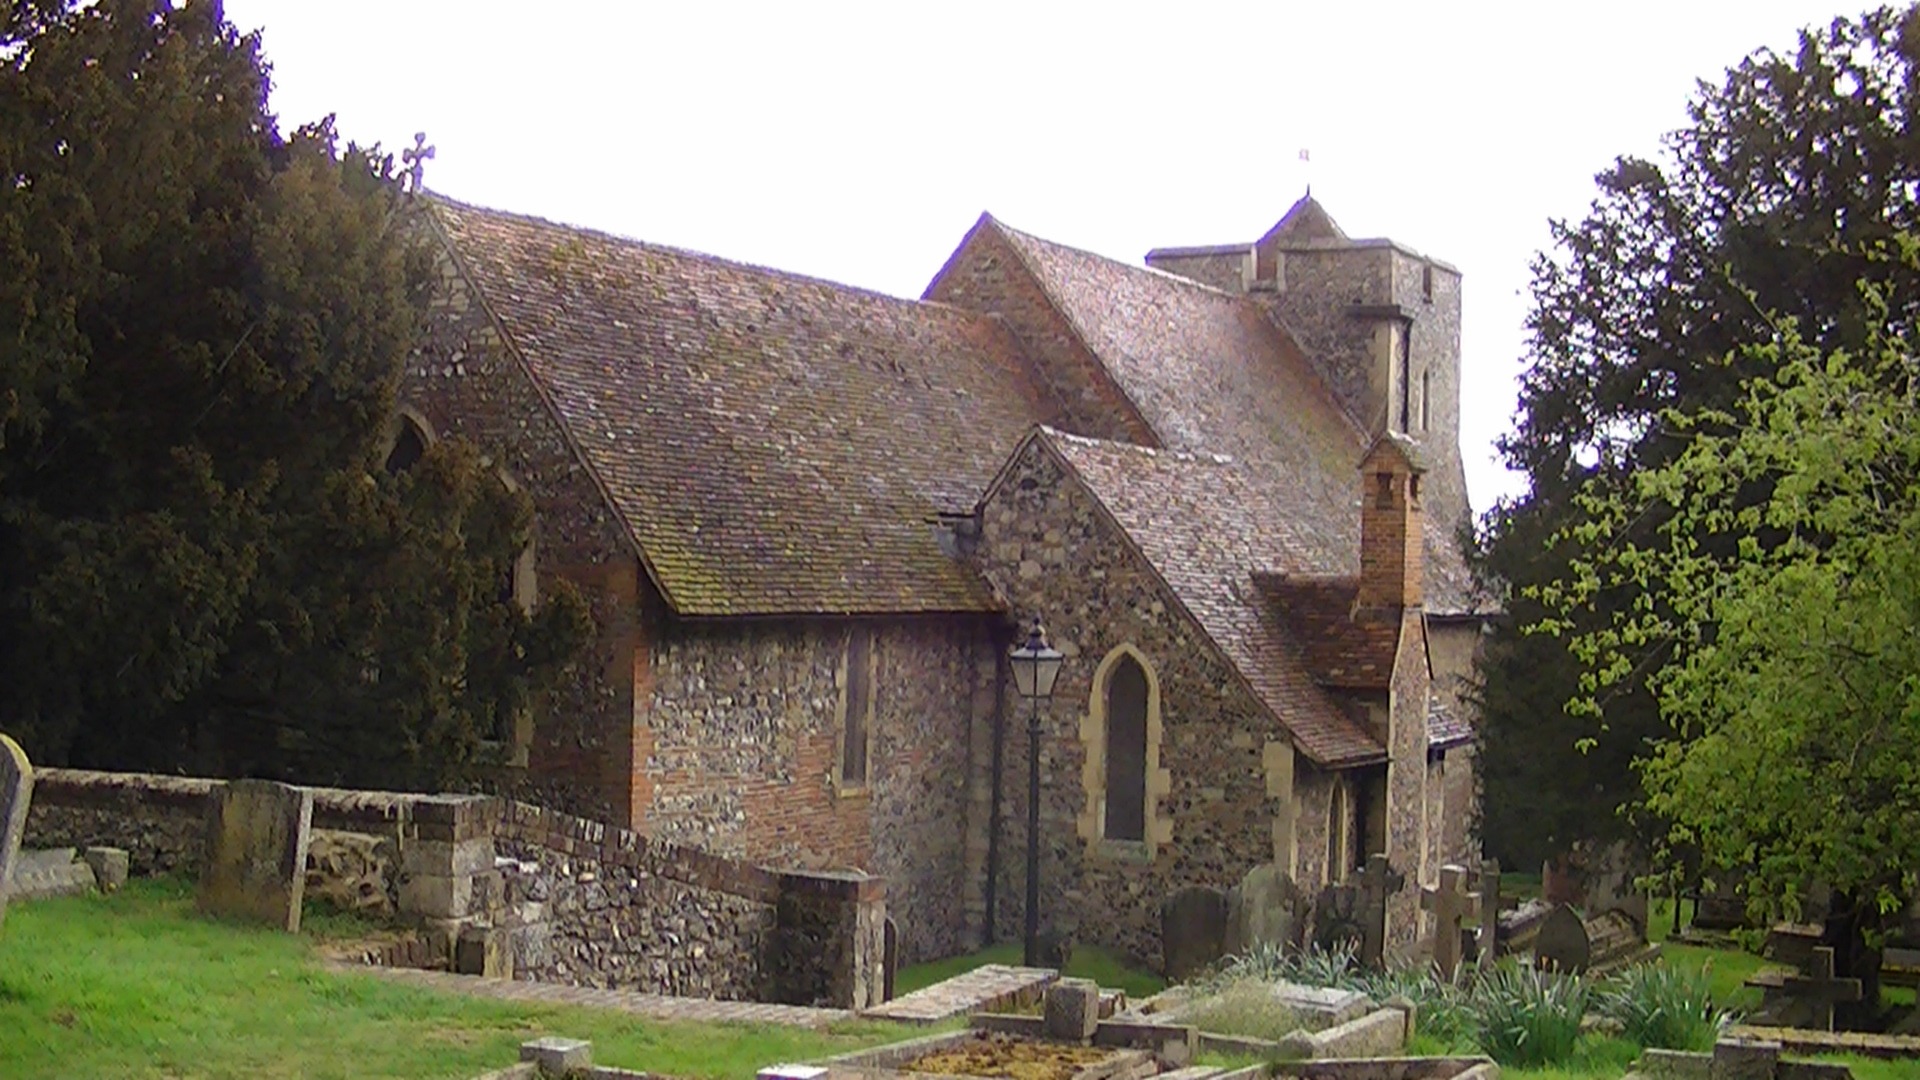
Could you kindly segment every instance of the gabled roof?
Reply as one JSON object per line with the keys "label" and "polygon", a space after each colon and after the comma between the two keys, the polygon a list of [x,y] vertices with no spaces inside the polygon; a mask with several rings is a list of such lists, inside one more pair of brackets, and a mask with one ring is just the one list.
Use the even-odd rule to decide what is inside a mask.
{"label": "gabled roof", "polygon": [[435,198],[435,218],[465,273],[593,472],[672,609],[684,615],[721,615],[988,610],[993,603],[973,571],[943,554],[929,520],[941,511],[969,511],[1013,444],[1053,412],[1010,334],[990,317]]}
{"label": "gabled roof", "polygon": [[1255,569],[1295,564],[1307,558],[1319,542],[1308,531],[1311,524],[1240,463],[1216,456],[1155,450],[1042,429],[1035,435],[1054,451],[1113,518],[1252,691],[1314,761],[1335,767],[1381,760],[1385,749],[1320,688],[1304,662],[1300,645],[1255,583]]}
{"label": "gabled roof", "polygon": [[[1245,465],[1272,499],[1292,508],[1302,540],[1300,562],[1263,568],[1282,572],[1327,575],[1353,574],[1358,571],[1360,483],[1356,469],[1370,445],[1367,431],[1346,413],[1306,356],[1258,301],[1151,268],[1136,266],[1034,237],[993,220],[1050,299],[1167,449],[1228,455]],[[1430,611],[1473,611],[1480,605],[1457,541],[1438,514],[1426,521],[1425,594]],[[1297,204],[1290,218],[1306,212]]]}

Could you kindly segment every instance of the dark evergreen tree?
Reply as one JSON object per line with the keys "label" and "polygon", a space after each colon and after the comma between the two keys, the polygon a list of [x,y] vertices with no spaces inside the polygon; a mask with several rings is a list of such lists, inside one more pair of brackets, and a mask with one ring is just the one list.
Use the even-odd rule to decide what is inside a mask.
{"label": "dark evergreen tree", "polygon": [[[1626,543],[1649,543],[1663,518],[1653,510],[1612,531],[1594,531],[1575,494],[1622,490],[1634,472],[1674,461],[1688,441],[1660,419],[1668,409],[1691,415],[1732,406],[1742,378],[1758,374],[1773,353],[1742,348],[1772,341],[1782,320],[1796,322],[1810,345],[1822,351],[1862,347],[1878,329],[1898,337],[1914,313],[1899,306],[1883,315],[1863,300],[1860,283],[1884,283],[1886,296],[1913,297],[1910,263],[1869,257],[1875,246],[1914,228],[1920,189],[1920,128],[1915,127],[1915,22],[1907,12],[1885,9],[1801,33],[1795,51],[1752,53],[1715,86],[1703,83],[1689,109],[1690,126],[1668,136],[1660,162],[1622,158],[1597,178],[1599,194],[1584,220],[1553,225],[1554,248],[1535,260],[1528,354],[1517,427],[1500,445],[1507,462],[1527,476],[1527,494],[1495,507],[1484,522],[1481,570],[1509,589],[1511,618],[1495,635],[1485,676],[1481,759],[1486,810],[1483,837],[1494,854],[1526,864],[1556,854],[1578,839],[1610,839],[1636,831],[1617,810],[1640,795],[1632,762],[1667,729],[1639,676],[1614,681],[1603,698],[1603,725],[1566,715],[1561,705],[1589,691],[1562,638],[1525,635],[1544,612],[1527,591],[1564,578],[1574,561]],[[1662,605],[1665,599],[1622,579],[1601,592],[1587,631],[1636,604]],[[1655,671],[1665,660],[1652,642],[1631,664]]]}
{"label": "dark evergreen tree", "polygon": [[417,333],[427,269],[390,158],[337,141],[329,120],[281,135],[257,36],[237,34],[216,4],[108,0],[15,5],[0,39],[0,560],[0,717],[39,761],[166,770],[216,768],[324,782],[421,786],[460,782],[482,761],[484,739],[561,671],[584,633],[583,605],[563,587],[532,617],[501,597],[499,584],[528,538],[530,507],[491,473],[474,447],[437,443],[413,472],[393,476],[381,468],[402,366]]}

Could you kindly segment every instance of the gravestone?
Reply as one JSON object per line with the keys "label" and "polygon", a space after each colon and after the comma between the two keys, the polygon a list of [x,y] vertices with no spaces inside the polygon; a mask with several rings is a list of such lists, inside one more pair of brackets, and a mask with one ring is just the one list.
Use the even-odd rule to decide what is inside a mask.
{"label": "gravestone", "polygon": [[1359,955],[1361,964],[1370,969],[1382,969],[1384,965],[1387,900],[1405,885],[1404,874],[1392,868],[1385,853],[1376,853],[1369,856],[1360,878],[1362,927],[1363,934]]}
{"label": "gravestone", "polygon": [[898,966],[898,927],[896,921],[889,915],[883,922],[883,986],[882,1001],[892,1001],[896,995],[896,982]]}
{"label": "gravestone", "polygon": [[84,861],[92,870],[96,886],[100,892],[110,894],[117,891],[124,885],[129,875],[130,855],[125,849],[106,846],[89,846],[80,852]]}
{"label": "gravestone", "polygon": [[1745,872],[1737,871],[1717,871],[1699,890],[1692,925],[1696,928],[1706,930],[1730,930],[1742,928],[1748,924],[1744,886]]}
{"label": "gravestone", "polygon": [[215,790],[207,815],[206,860],[198,895],[198,907],[203,912],[267,923],[295,933],[299,930],[313,802],[312,791],[266,780],[234,780]]}
{"label": "gravestone", "polygon": [[24,752],[14,740],[0,733],[0,921],[4,920],[12,872],[18,857],[24,833],[33,784],[33,770]]}
{"label": "gravestone", "polygon": [[1809,1017],[1807,1026],[1832,1032],[1834,1020],[1834,1006],[1839,1003],[1856,1002],[1863,999],[1862,981],[1857,978],[1836,978],[1834,972],[1835,955],[1832,947],[1814,948],[1804,974],[1789,975],[1784,981],[1781,992],[1805,1009]]}
{"label": "gravestone", "polygon": [[1458,971],[1461,959],[1462,929],[1465,916],[1476,908],[1480,899],[1477,895],[1465,891],[1466,869],[1450,864],[1441,868],[1437,888],[1422,889],[1421,908],[1433,914],[1435,921],[1433,956],[1434,965],[1443,979],[1451,983]]}
{"label": "gravestone", "polygon": [[1483,860],[1479,871],[1475,892],[1479,899],[1478,919],[1479,923],[1476,941],[1476,962],[1482,970],[1491,970],[1497,959],[1500,904],[1500,863],[1494,859]]}
{"label": "gravestone", "polygon": [[1261,946],[1286,949],[1294,946],[1300,925],[1301,894],[1290,877],[1275,864],[1269,863],[1254,867],[1228,895],[1227,927],[1224,947],[1225,955],[1239,955]]}
{"label": "gravestone", "polygon": [[1221,959],[1224,953],[1228,907],[1226,895],[1219,890],[1203,886],[1189,886],[1173,894],[1162,906],[1162,928],[1163,974],[1171,982],[1179,982]]}
{"label": "gravestone", "polygon": [[1579,914],[1569,905],[1559,904],[1554,906],[1541,923],[1533,941],[1533,954],[1536,967],[1564,974],[1577,974],[1586,970],[1591,960],[1591,945],[1586,928]]}
{"label": "gravestone", "polygon": [[1318,951],[1331,952],[1344,949],[1358,957],[1365,935],[1362,895],[1358,886],[1343,883],[1324,886],[1312,904],[1310,942]]}
{"label": "gravestone", "polygon": [[1584,897],[1575,903],[1589,919],[1611,912],[1618,912],[1626,916],[1638,929],[1644,941],[1649,917],[1649,897],[1634,884],[1644,871],[1643,861],[1635,856],[1631,847],[1624,842],[1617,842],[1589,855],[1585,872]]}

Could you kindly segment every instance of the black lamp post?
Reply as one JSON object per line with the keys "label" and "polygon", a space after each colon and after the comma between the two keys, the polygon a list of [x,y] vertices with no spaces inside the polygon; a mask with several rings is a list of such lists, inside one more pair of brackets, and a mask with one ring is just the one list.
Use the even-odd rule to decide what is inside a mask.
{"label": "black lamp post", "polygon": [[1038,919],[1039,828],[1041,704],[1050,700],[1064,657],[1047,644],[1041,624],[1037,620],[1024,644],[1010,650],[1010,663],[1017,693],[1031,703],[1028,732],[1029,744],[1029,795],[1028,802],[1024,963],[1029,967],[1038,965]]}

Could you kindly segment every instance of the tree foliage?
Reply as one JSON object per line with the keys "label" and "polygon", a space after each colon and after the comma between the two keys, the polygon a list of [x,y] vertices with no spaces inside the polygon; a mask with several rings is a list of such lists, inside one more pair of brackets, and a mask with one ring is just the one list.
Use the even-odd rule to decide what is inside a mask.
{"label": "tree foliage", "polygon": [[[1885,322],[1910,324],[1911,310],[1869,308],[1857,284],[1878,283],[1887,297],[1914,298],[1915,267],[1868,254],[1920,225],[1920,127],[1915,124],[1915,29],[1909,15],[1887,9],[1802,32],[1795,50],[1754,52],[1716,85],[1703,83],[1689,106],[1689,126],[1666,137],[1660,161],[1621,158],[1597,178],[1598,196],[1583,220],[1553,224],[1554,247],[1535,261],[1528,358],[1516,428],[1500,445],[1507,462],[1527,476],[1528,493],[1495,507],[1485,520],[1480,570],[1510,591],[1509,621],[1494,636],[1484,673],[1482,746],[1486,842],[1501,857],[1523,861],[1553,855],[1575,841],[1635,834],[1636,821],[1616,812],[1643,793],[1632,763],[1668,730],[1643,676],[1663,659],[1648,652],[1637,676],[1610,682],[1600,731],[1560,707],[1580,693],[1581,664],[1561,639],[1525,636],[1524,628],[1549,615],[1531,592],[1600,554],[1580,526],[1591,512],[1584,496],[1631,493],[1636,472],[1672,463],[1700,428],[1679,431],[1669,418],[1723,416],[1741,396],[1743,380],[1770,373],[1783,357],[1749,347],[1774,341],[1776,317],[1797,325],[1808,346],[1827,352],[1862,349]],[[1615,613],[1667,602],[1665,581],[1601,591],[1571,617],[1575,632],[1609,626]],[[1619,540],[1655,543],[1669,510],[1651,506]]]}
{"label": "tree foliage", "polygon": [[[1626,490],[1589,492],[1579,500],[1588,517],[1572,529],[1594,554],[1575,560],[1565,580],[1540,590],[1542,599],[1562,614],[1590,610],[1599,596],[1622,587],[1666,600],[1621,608],[1571,640],[1585,671],[1577,711],[1599,716],[1601,693],[1638,675],[1647,654],[1662,657],[1647,681],[1672,729],[1642,764],[1648,804],[1671,825],[1670,840],[1700,849],[1712,865],[1751,868],[1747,895],[1776,915],[1797,916],[1798,889],[1818,880],[1885,913],[1898,908],[1920,859],[1920,364],[1913,339],[1872,334],[1864,350],[1822,353],[1785,324],[1773,344],[1749,349],[1747,357],[1770,373],[1746,380],[1735,407],[1667,417],[1685,449],[1665,465],[1640,471]],[[1863,287],[1869,321],[1891,321],[1883,287]],[[1655,507],[1662,522],[1652,543],[1623,538]],[[1902,240],[1897,260],[1916,268],[1916,243]],[[1549,619],[1546,629],[1571,629],[1571,623]]]}
{"label": "tree foliage", "polygon": [[484,738],[556,676],[583,632],[581,605],[564,589],[531,618],[501,598],[499,583],[530,534],[530,506],[493,476],[477,448],[443,442],[405,476],[382,470],[401,370],[418,330],[427,269],[388,157],[337,141],[329,120],[281,135],[256,37],[236,33],[216,5],[106,0],[83,7],[53,2],[15,5],[0,39],[0,567],[0,716],[40,760],[102,766],[241,771],[322,781],[414,786],[456,782],[484,759]]}

